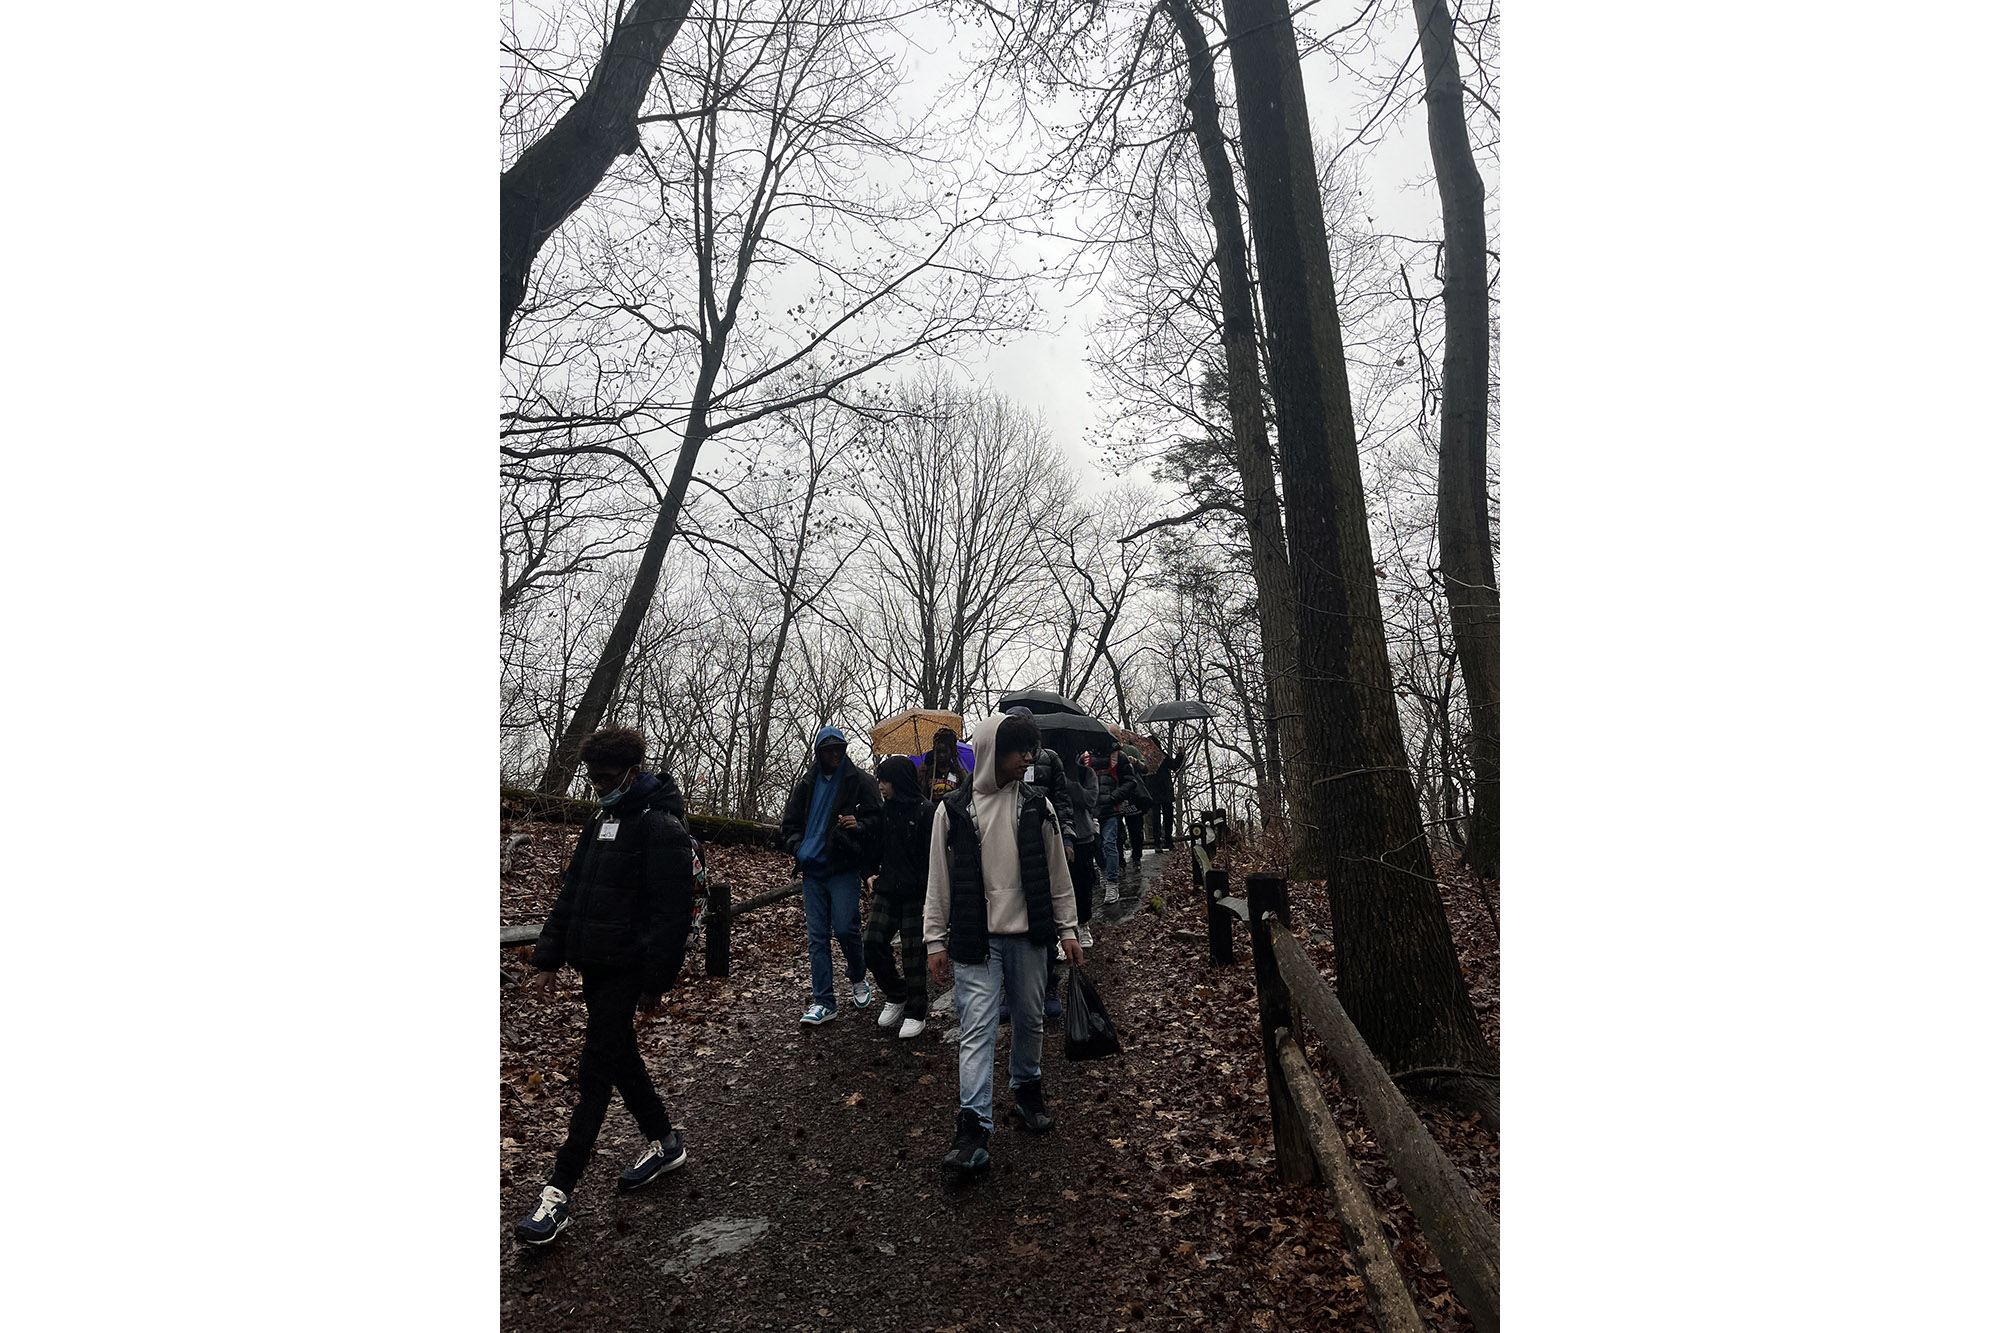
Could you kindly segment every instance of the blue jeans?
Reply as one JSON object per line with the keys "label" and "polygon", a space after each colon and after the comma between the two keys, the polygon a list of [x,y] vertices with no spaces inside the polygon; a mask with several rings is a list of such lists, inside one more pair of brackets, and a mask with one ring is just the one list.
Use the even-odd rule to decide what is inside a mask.
{"label": "blue jeans", "polygon": [[862,980],[866,974],[859,915],[860,876],[856,872],[822,875],[802,871],[804,905],[814,1003],[836,1009],[830,937],[838,938],[847,965],[846,974],[850,983]]}
{"label": "blue jeans", "polygon": [[1105,884],[1113,886],[1118,885],[1122,860],[1122,836],[1124,819],[1122,815],[1114,814],[1106,817],[1100,827],[1100,860]]}
{"label": "blue jeans", "polygon": [[1044,997],[1049,975],[1047,947],[1034,945],[1026,933],[989,936],[987,961],[981,965],[953,961],[954,991],[961,1027],[959,1042],[960,1106],[976,1113],[983,1128],[993,1128],[993,1080],[999,1009],[1003,991],[1013,1019],[1010,1046],[1010,1088],[1041,1078]]}

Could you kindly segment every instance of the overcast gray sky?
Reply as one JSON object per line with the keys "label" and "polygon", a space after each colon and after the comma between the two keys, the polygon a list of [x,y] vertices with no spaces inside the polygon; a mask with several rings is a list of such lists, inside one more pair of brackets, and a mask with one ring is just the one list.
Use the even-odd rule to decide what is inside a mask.
{"label": "overcast gray sky", "polygon": [[[1086,434],[1096,420],[1097,406],[1085,396],[1091,385],[1086,356],[1091,325],[1102,308],[1096,294],[1084,294],[1073,307],[1058,304],[1066,298],[1050,294],[1054,318],[1067,320],[1057,331],[1025,335],[966,364],[973,374],[989,379],[999,391],[1042,411],[1055,439],[1078,470],[1087,491],[1096,491],[1116,479],[1103,473],[1099,459],[1085,445]],[[1439,203],[1428,179],[1429,153],[1421,107],[1407,110],[1363,163],[1370,212],[1379,230],[1410,236],[1435,236],[1438,230]],[[1335,80],[1330,60],[1309,56],[1304,72],[1313,132],[1322,140],[1344,141],[1366,117],[1366,98],[1351,79]]]}

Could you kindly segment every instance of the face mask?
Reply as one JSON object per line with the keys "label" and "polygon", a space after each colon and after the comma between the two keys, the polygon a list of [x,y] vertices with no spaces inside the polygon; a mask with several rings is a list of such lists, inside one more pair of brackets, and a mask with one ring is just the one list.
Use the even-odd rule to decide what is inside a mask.
{"label": "face mask", "polygon": [[598,798],[598,803],[604,807],[610,807],[622,798],[629,788],[630,780],[628,776],[627,782],[608,794]]}

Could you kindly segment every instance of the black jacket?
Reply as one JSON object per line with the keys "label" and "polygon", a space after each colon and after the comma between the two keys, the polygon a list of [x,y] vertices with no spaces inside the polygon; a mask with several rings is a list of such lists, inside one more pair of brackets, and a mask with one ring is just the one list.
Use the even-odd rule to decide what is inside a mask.
{"label": "black jacket", "polygon": [[1034,754],[1033,762],[1034,781],[1029,786],[1045,795],[1055,808],[1062,842],[1073,846],[1077,839],[1073,806],[1065,767],[1054,751],[1043,747]]}
{"label": "black jacket", "polygon": [[[826,836],[825,857],[833,874],[869,873],[879,861],[882,804],[875,778],[844,759]],[[803,842],[814,786],[820,775],[816,762],[794,786],[780,823],[780,844],[783,850],[796,856]],[[853,831],[838,827],[840,816],[854,814],[860,826]]]}
{"label": "black jacket", "polygon": [[1142,779],[1128,768],[1127,776],[1115,782],[1107,771],[1098,773],[1099,793],[1097,814],[1100,821],[1106,821],[1115,814],[1128,814],[1142,811],[1151,805],[1151,798]]}
{"label": "black jacket", "polygon": [[559,894],[533,950],[532,961],[537,969],[554,970],[566,964],[574,967],[637,968],[642,992],[659,993],[672,987],[683,965],[692,910],[693,884],[692,839],[672,808],[684,807],[677,789],[654,774],[641,772],[630,791],[613,806],[601,808],[580,833]]}
{"label": "black jacket", "polygon": [[915,765],[905,756],[893,756],[876,769],[877,780],[890,783],[894,792],[882,808],[880,874],[874,890],[894,902],[921,901],[927,888],[929,850],[935,806],[923,796]]}
{"label": "black jacket", "polygon": [[1176,757],[1167,755],[1163,749],[1161,763],[1155,771],[1146,775],[1143,780],[1155,804],[1165,806],[1172,805],[1174,774],[1185,762],[1185,756]]}

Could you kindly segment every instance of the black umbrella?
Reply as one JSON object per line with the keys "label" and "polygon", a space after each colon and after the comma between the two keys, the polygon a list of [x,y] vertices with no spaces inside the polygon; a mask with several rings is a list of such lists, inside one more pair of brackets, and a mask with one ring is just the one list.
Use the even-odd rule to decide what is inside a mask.
{"label": "black umbrella", "polygon": [[1116,742],[1106,725],[1093,718],[1068,711],[1037,713],[1033,719],[1045,737],[1060,733],[1066,737],[1080,740]]}
{"label": "black umbrella", "polygon": [[1174,700],[1152,705],[1136,719],[1140,723],[1172,722],[1205,719],[1220,716],[1220,711],[1199,700]]}
{"label": "black umbrella", "polygon": [[1001,697],[997,704],[998,711],[1005,712],[1009,707],[1022,706],[1037,714],[1065,713],[1082,715],[1085,711],[1079,703],[1053,692],[1041,690],[1021,690]]}

